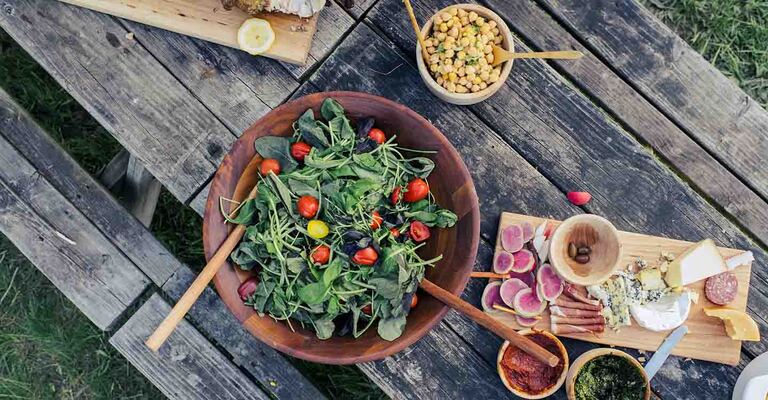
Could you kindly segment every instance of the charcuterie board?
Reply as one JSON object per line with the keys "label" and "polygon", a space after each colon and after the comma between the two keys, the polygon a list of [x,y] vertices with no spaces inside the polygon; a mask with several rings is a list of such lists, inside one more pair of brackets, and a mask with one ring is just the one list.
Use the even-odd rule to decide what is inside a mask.
{"label": "charcuterie board", "polygon": [[[690,331],[679,344],[673,349],[672,354],[680,356],[732,365],[736,365],[740,358],[741,342],[727,337],[723,323],[719,318],[705,316],[703,307],[716,306],[707,300],[704,294],[704,280],[685,286],[700,294],[698,302],[693,303],[686,324]],[[629,232],[619,231],[619,237],[624,250],[620,269],[641,258],[653,263],[658,260],[662,252],[669,252],[679,255],[694,243],[684,241]],[[640,327],[633,321],[633,325],[624,327],[618,333],[607,327],[605,332],[599,335],[588,333],[563,334],[559,335],[595,343],[655,351],[670,332],[654,332]],[[727,307],[742,311],[746,309],[752,263],[735,268],[733,272],[739,281],[738,290],[735,300]],[[536,227],[548,219],[510,213],[502,213],[498,232],[510,225],[527,222]],[[514,315],[501,311],[493,310],[488,312],[496,318],[516,328],[524,328],[517,324]],[[536,324],[535,329],[550,330],[549,311],[545,310],[541,315],[542,319]],[[719,247],[721,255],[726,258],[742,253],[743,250]],[[495,251],[499,252],[502,248],[498,236]],[[555,227],[560,221],[549,220]]]}
{"label": "charcuterie board", "polygon": [[[239,48],[237,41],[237,32],[242,23],[252,16],[236,8],[225,10],[219,0],[60,0],[64,2],[171,31],[234,48]],[[310,18],[301,18],[297,16],[280,13],[264,13],[256,17],[268,20],[275,33],[275,42],[264,56],[296,64],[305,64],[317,25],[317,14]]]}

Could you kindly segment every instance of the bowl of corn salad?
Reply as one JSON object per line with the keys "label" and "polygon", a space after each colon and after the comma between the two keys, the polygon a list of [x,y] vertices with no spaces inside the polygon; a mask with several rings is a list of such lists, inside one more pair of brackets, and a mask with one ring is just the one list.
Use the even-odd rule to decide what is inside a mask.
{"label": "bowl of corn salad", "polygon": [[422,78],[431,92],[441,99],[450,103],[462,105],[474,104],[486,99],[495,93],[501,87],[511,71],[512,64],[511,60],[494,67],[492,50],[494,45],[513,52],[514,47],[511,32],[503,20],[490,9],[474,4],[457,4],[445,8],[437,12],[423,27],[421,33],[424,38],[429,60],[423,58],[420,43],[416,43],[416,51],[418,68]]}

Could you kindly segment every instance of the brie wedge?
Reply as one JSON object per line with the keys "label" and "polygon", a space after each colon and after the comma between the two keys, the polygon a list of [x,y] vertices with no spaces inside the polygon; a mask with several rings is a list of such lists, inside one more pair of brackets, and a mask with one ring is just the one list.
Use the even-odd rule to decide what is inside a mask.
{"label": "brie wedge", "polygon": [[728,270],[726,264],[713,241],[710,238],[697,243],[689,248],[681,255],[671,262],[665,276],[665,280],[670,287],[681,287],[700,280],[719,274]]}
{"label": "brie wedge", "polygon": [[643,305],[635,304],[630,306],[630,311],[632,316],[639,325],[646,329],[653,331],[664,331],[676,328],[684,323],[689,314],[691,306],[691,299],[689,291],[684,291],[680,293],[669,293],[660,298],[658,301],[648,303]]}

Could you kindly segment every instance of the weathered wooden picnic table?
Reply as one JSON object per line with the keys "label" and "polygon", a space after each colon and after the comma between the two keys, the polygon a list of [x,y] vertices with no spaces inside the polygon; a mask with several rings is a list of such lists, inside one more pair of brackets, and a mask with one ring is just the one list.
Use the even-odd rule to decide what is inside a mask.
{"label": "weathered wooden picnic table", "polygon": [[[475,106],[459,107],[440,102],[425,89],[415,68],[414,37],[400,0],[359,0],[349,10],[332,1],[322,12],[308,65],[289,65],[50,0],[3,0],[0,4],[0,26],[22,46],[126,148],[140,172],[142,166],[181,201],[202,213],[209,181],[233,141],[252,123],[279,104],[307,93],[329,90],[363,90],[406,104],[433,122],[461,153],[472,175],[481,201],[481,243],[475,269],[488,270],[499,216],[502,210],[561,219],[584,211],[607,216],[621,229],[690,240],[710,237],[722,245],[753,250],[756,257],[747,308],[764,333],[762,342],[744,342],[741,363],[735,367],[671,357],[653,380],[654,395],[666,399],[729,398],[738,374],[750,360],[766,351],[768,296],[768,170],[768,113],[637,3],[631,0],[487,0],[480,2],[499,13],[515,33],[519,50],[578,49],[587,55],[579,61],[517,61],[505,86],[492,98]],[[101,186],[50,140],[8,96],[0,92],[0,229],[99,327],[112,333],[111,343],[168,396],[174,398],[322,398],[322,394],[282,356],[246,333],[209,289],[159,354],[150,353],[142,343],[195,275],[177,260]],[[495,361],[500,339],[451,311],[440,325],[417,344],[385,360],[358,366],[368,377],[394,398],[511,398],[496,375]],[[446,0],[415,0],[416,16],[422,21],[451,2]],[[564,201],[564,192],[577,189],[591,192],[593,200],[581,209]],[[477,305],[484,281],[471,281],[463,296]],[[566,340],[571,359],[595,345]],[[140,191],[155,191],[139,182]]]}

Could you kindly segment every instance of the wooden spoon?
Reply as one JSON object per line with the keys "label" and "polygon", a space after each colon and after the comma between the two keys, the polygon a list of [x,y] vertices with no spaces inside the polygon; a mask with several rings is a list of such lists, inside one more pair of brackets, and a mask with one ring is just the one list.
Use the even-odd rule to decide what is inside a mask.
{"label": "wooden spoon", "polygon": [[533,52],[518,53],[509,51],[497,46],[492,47],[494,61],[491,66],[496,66],[511,59],[522,58],[533,58],[556,59],[563,59],[570,60],[582,58],[584,54],[579,51],[555,51]]}
{"label": "wooden spoon", "polygon": [[[246,225],[236,225],[232,231],[184,294],[150,337],[146,340],[145,344],[153,351],[157,351],[167,339],[195,302],[213,278],[224,263],[229,255],[239,243],[245,233]],[[257,191],[257,186],[254,187],[243,202],[255,198]]]}

